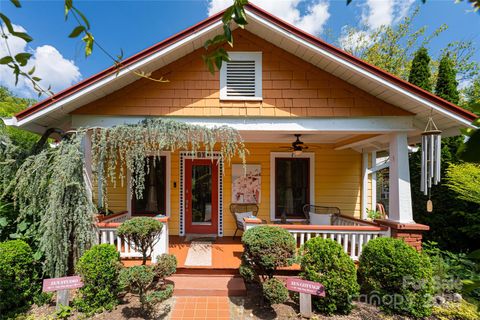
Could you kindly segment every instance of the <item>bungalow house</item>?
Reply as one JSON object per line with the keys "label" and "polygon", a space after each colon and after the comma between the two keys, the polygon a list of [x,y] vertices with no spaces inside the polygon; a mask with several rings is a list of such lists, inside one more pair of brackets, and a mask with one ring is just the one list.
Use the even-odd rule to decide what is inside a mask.
{"label": "bungalow house", "polygon": [[[161,117],[209,127],[227,125],[239,131],[249,151],[246,176],[238,169],[239,159],[230,164],[213,161],[200,152],[193,154],[187,150],[162,153],[162,161],[146,177],[145,198],[136,199],[130,195],[128,186],[108,186],[110,209],[117,213],[100,222],[100,242],[116,243],[123,257],[133,257],[137,254],[115,237],[115,227],[130,217],[145,214],[165,214],[162,220],[167,224],[159,252],[169,251],[176,252],[172,243],[180,244],[184,236],[203,234],[216,237],[219,242],[228,242],[237,230],[237,218],[231,211],[255,211],[257,218],[240,218],[242,227],[249,228],[261,223],[276,224],[290,231],[300,244],[314,236],[329,237],[338,241],[353,258],[357,259],[363,244],[378,236],[401,237],[417,248],[421,243],[421,233],[429,227],[416,224],[413,218],[408,157],[409,145],[418,143],[428,120],[432,118],[445,137],[459,135],[459,128],[470,127],[475,115],[359,59],[277,18],[252,4],[245,6],[248,20],[247,28],[234,30],[234,48],[225,45],[232,62],[224,63],[221,70],[213,75],[207,69],[202,59],[204,41],[222,33],[221,12],[125,60],[120,72],[111,67],[5,120],[6,124],[41,134],[50,128],[69,130],[81,127],[110,126],[126,123],[135,123],[149,117]],[[376,222],[366,221],[368,209],[375,209],[378,201],[375,175],[378,170],[389,166],[387,218]],[[316,224],[303,213],[319,209],[305,205],[327,206],[328,219]],[[170,82],[161,83],[138,77],[132,70],[151,72],[153,77],[163,77]],[[259,206],[237,210],[231,204],[255,203]],[[388,155],[388,161],[377,161],[377,152]]]}

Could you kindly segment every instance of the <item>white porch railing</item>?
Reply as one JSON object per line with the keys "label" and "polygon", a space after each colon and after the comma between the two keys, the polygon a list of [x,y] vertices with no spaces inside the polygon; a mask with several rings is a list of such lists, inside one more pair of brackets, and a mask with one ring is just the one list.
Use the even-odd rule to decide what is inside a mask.
{"label": "white porch railing", "polygon": [[[355,261],[358,261],[363,249],[363,246],[373,239],[380,237],[389,237],[389,229],[372,223],[361,221],[352,221],[357,219],[350,219],[349,217],[341,216],[337,223],[345,223],[341,225],[312,225],[278,224],[272,225],[288,230],[295,240],[298,246],[302,246],[307,241],[315,237],[321,237],[324,239],[331,239],[338,242],[346,253]],[[246,229],[261,225],[254,219],[245,218]]]}
{"label": "white porch railing", "polygon": [[[100,222],[97,224],[98,230],[98,240],[100,244],[111,244],[116,246],[121,258],[142,258],[141,252],[136,250],[132,244],[120,238],[117,234],[117,229],[121,224],[121,222]],[[156,262],[157,256],[168,252],[168,243],[169,239],[168,232],[168,217],[163,218],[156,218],[164,224],[158,240],[153,249],[153,252],[146,252],[151,256],[152,262]]]}
{"label": "white porch railing", "polygon": [[118,223],[125,222],[128,218],[129,217],[128,212],[124,211],[126,212],[120,212],[105,216],[100,216],[98,217],[100,221],[100,222],[111,223]]}

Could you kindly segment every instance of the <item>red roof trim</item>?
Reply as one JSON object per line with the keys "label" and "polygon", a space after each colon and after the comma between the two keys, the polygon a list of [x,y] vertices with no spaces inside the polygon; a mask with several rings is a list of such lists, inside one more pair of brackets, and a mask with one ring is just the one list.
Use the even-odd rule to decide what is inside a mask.
{"label": "red roof trim", "polygon": [[[477,116],[469,111],[464,109],[441,98],[408,82],[393,75],[354,56],[318,38],[307,33],[288,23],[283,21],[264,10],[250,3],[245,6],[254,13],[266,19],[289,32],[316,46],[321,47],[329,52],[346,60],[392,83],[446,109],[469,121],[475,120]],[[40,102],[16,114],[16,117],[20,120],[41,110],[47,107],[53,103],[65,98],[94,83],[116,72],[116,68],[112,66],[99,73],[88,78],[71,87],[64,90],[47,99]],[[211,25],[222,17],[223,11],[220,12],[177,34],[164,40],[124,60],[122,63],[125,66],[131,65],[139,60],[148,56]]]}
{"label": "red roof trim", "polygon": [[[170,37],[134,55],[129,57],[122,61],[122,65],[125,67],[130,65],[163,49],[211,25],[221,19],[223,12],[220,12]],[[53,96],[41,101],[38,103],[14,115],[20,120],[37,112],[49,106],[54,103],[71,95],[108,76],[117,72],[116,66],[112,66],[74,85],[53,95]]]}

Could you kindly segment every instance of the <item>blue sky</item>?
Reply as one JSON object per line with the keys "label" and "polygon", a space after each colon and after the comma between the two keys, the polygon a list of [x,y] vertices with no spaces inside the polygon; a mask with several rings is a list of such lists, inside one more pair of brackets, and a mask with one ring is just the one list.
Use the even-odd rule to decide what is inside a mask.
{"label": "blue sky", "polygon": [[[431,32],[443,23],[447,24],[450,28],[433,42],[429,49],[434,56],[448,43],[455,40],[474,40],[476,48],[480,48],[480,14],[472,12],[468,3],[454,4],[454,0],[428,0],[424,6],[419,0],[354,0],[350,6],[345,6],[345,0],[278,0],[274,1],[253,0],[254,3],[312,33],[331,42],[338,41],[345,26],[362,26],[368,29],[373,29],[380,24],[395,24],[404,16],[409,14],[417,4],[421,6],[420,16],[415,20],[418,27],[426,25]],[[220,0],[167,1],[160,0],[150,1],[85,1],[75,0],[76,6],[80,8],[90,20],[94,36],[110,53],[117,54],[122,48],[126,57],[133,54],[200,21],[229,2]],[[22,1],[23,8],[17,9],[7,0],[0,0],[0,10],[8,16],[15,25],[26,30],[35,39],[26,48],[34,54],[33,62],[44,66],[37,69],[44,82],[52,83],[56,92],[111,65],[111,61],[96,47],[92,56],[86,59],[83,53],[83,46],[79,39],[69,39],[68,35],[75,25],[73,21],[64,21],[63,0],[44,1],[40,0]],[[6,85],[19,95],[31,96],[32,92],[26,83],[20,83],[18,87],[13,86],[9,70],[0,70],[0,84]],[[25,44],[14,42],[13,47],[20,49],[25,48]],[[480,62],[480,50],[476,51],[476,60]],[[0,54],[5,49],[3,41],[0,46]]]}

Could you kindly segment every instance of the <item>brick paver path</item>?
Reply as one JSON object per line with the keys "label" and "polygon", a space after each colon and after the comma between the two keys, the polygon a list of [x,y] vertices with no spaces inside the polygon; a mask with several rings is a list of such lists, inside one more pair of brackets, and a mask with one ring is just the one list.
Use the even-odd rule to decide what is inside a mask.
{"label": "brick paver path", "polygon": [[195,319],[204,320],[230,320],[230,303],[228,297],[219,297],[215,296],[203,297],[198,297],[178,296],[176,299],[170,318],[172,320],[191,320]]}

